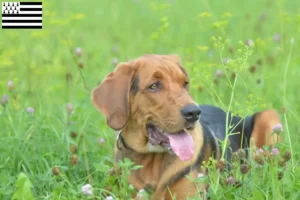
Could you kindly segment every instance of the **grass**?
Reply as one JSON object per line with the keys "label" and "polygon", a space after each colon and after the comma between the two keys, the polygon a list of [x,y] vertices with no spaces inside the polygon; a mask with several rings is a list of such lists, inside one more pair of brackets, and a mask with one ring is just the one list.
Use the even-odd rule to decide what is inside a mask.
{"label": "grass", "polygon": [[[146,53],[166,54],[175,53],[180,56],[191,77],[191,94],[197,102],[217,105],[225,109],[230,107],[233,112],[241,115],[269,108],[277,109],[281,115],[284,128],[283,136],[284,142],[278,146],[282,155],[289,149],[292,153],[292,160],[283,168],[277,165],[280,156],[258,168],[253,167],[247,175],[240,174],[238,167],[233,174],[224,173],[220,178],[212,166],[210,178],[202,177],[197,181],[208,181],[212,186],[208,193],[212,199],[300,199],[299,138],[299,134],[300,108],[298,101],[300,97],[299,86],[300,69],[299,65],[300,15],[298,0],[208,1],[172,1],[120,0],[82,1],[78,0],[68,1],[51,0],[43,2],[43,30],[0,30],[0,96],[8,94],[8,103],[0,108],[0,199],[99,199],[103,199],[107,187],[112,187],[114,197],[127,200],[133,188],[127,184],[125,176],[132,164],[128,161],[121,165],[126,173],[121,178],[122,189],[118,190],[112,183],[115,177],[110,177],[107,172],[113,166],[113,146],[115,133],[106,126],[104,117],[92,105],[90,99],[91,90],[116,66],[117,62],[126,61]],[[252,55],[244,62],[230,66],[223,65],[223,61],[229,58],[237,61],[245,56],[244,46],[239,41],[244,44],[253,40]],[[87,196],[81,193],[81,187],[87,183],[91,183],[94,195]],[[229,174],[241,182],[241,187],[224,184]],[[77,57],[74,50],[79,46],[82,50],[82,56]],[[224,76],[216,79],[215,74],[216,70],[221,70]],[[282,180],[277,180],[278,172],[283,172]],[[34,113],[27,113],[28,106],[34,108]],[[7,86],[10,79],[14,86],[13,90]],[[72,106],[68,111],[66,106],[69,102]],[[240,66],[246,66],[242,70],[238,70]],[[233,93],[232,87],[237,78]],[[235,78],[232,73],[237,69]],[[256,166],[253,160],[250,166]],[[216,40],[211,40],[214,35]]]}

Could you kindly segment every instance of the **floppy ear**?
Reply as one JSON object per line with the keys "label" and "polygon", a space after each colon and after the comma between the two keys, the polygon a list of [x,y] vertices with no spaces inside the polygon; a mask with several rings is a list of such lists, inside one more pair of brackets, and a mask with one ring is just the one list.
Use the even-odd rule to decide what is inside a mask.
{"label": "floppy ear", "polygon": [[107,75],[104,80],[100,84],[100,85],[93,89],[91,98],[94,105],[97,108],[105,115],[108,126],[115,130],[119,130],[123,128],[126,124],[128,120],[130,112],[129,103],[129,92],[134,74],[134,69],[127,63],[120,63],[114,71]]}

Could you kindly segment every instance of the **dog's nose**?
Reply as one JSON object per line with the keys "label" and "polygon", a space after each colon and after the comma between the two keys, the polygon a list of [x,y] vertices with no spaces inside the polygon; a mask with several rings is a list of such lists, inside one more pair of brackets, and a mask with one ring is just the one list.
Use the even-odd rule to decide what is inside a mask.
{"label": "dog's nose", "polygon": [[200,107],[196,105],[192,104],[190,104],[186,106],[181,109],[181,114],[182,114],[186,121],[191,122],[195,122],[200,119],[199,118],[199,117],[201,113]]}

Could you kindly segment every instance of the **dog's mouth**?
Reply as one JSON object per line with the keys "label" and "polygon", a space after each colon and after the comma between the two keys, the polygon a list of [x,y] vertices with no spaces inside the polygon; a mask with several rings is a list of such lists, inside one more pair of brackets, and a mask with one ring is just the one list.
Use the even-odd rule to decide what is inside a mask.
{"label": "dog's mouth", "polygon": [[180,159],[184,161],[191,160],[193,156],[194,152],[194,142],[192,136],[184,130],[180,130],[180,131],[174,133],[170,133],[166,132],[160,128],[151,124],[147,124],[146,127],[148,134],[148,139],[150,144],[156,146],[154,145],[159,145],[166,149],[170,151],[173,151]]}

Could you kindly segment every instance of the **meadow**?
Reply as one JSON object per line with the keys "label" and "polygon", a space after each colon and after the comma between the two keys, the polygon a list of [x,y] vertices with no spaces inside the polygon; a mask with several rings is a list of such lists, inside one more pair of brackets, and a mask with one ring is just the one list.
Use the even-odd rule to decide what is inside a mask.
{"label": "meadow", "polygon": [[[107,126],[103,115],[96,110],[90,99],[91,90],[120,62],[129,60],[148,53],[159,54],[178,54],[191,77],[191,94],[198,103],[216,105],[242,116],[265,109],[277,109],[281,117],[283,128],[282,137],[284,142],[275,146],[279,152],[274,155],[269,163],[267,159],[258,165],[256,159],[249,163],[250,171],[243,175],[238,166],[232,173],[225,172],[219,178],[213,166],[211,176],[199,177],[198,181],[208,182],[211,186],[207,194],[213,199],[300,199],[299,135],[300,109],[300,53],[300,4],[298,0],[226,0],[222,1],[214,0],[187,1],[171,0],[166,1],[150,0],[71,0],[51,0],[43,2],[43,30],[0,30],[0,94],[1,98],[0,115],[0,199],[105,199],[107,195],[115,199],[129,199],[133,189],[127,182],[125,176],[133,165],[129,160],[120,164],[125,173],[118,177],[109,175],[109,171],[113,164],[113,146],[116,133]],[[87,184],[92,185],[92,195],[82,191],[82,187]],[[114,183],[115,179],[119,179],[120,189]]]}

